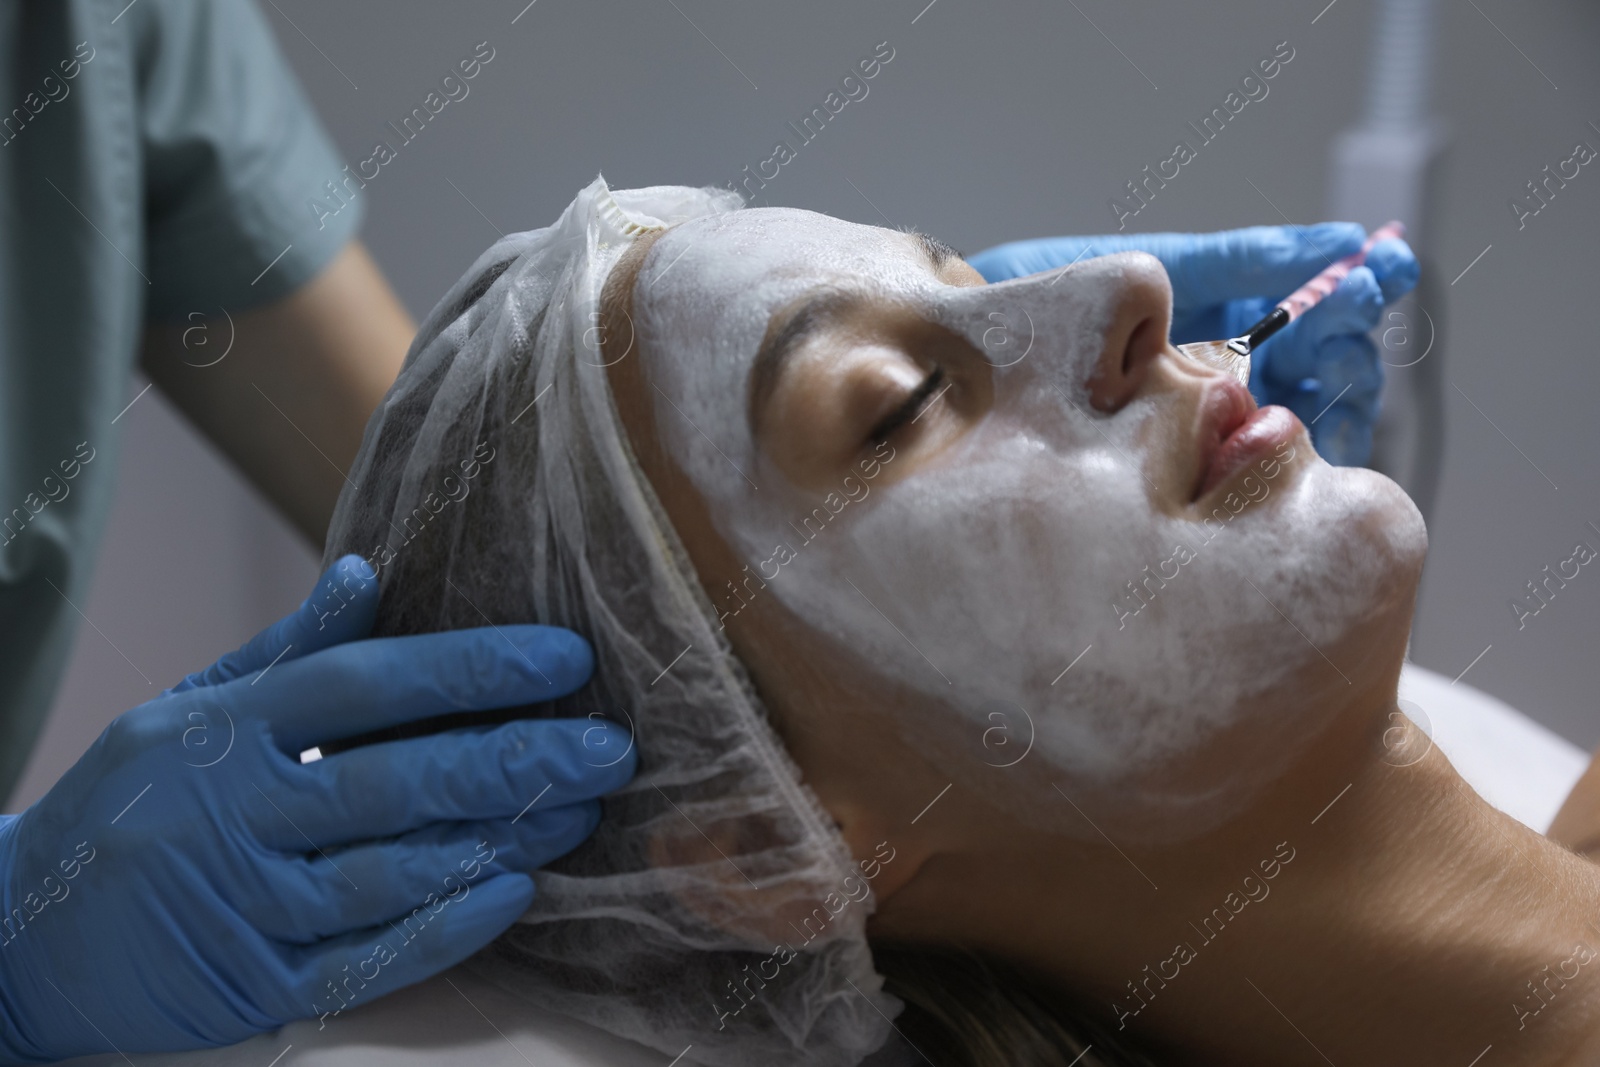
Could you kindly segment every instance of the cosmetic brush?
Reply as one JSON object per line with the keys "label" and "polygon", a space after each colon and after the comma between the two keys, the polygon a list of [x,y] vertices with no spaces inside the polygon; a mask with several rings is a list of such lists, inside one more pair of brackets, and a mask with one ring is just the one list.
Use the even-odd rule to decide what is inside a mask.
{"label": "cosmetic brush", "polygon": [[1333,292],[1354,267],[1361,265],[1372,248],[1382,240],[1404,236],[1405,225],[1398,221],[1391,221],[1370,234],[1360,250],[1333,263],[1274,307],[1272,311],[1243,334],[1227,340],[1197,342],[1178,346],[1178,351],[1206,365],[1230,374],[1242,384],[1248,385],[1251,355],[1256,348]]}

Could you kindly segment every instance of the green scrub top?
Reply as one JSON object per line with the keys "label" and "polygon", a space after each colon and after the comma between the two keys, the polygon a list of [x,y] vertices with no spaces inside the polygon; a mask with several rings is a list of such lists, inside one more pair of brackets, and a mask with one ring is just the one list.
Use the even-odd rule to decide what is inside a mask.
{"label": "green scrub top", "polygon": [[[354,234],[360,204],[330,198],[326,183],[340,179],[342,164],[279,52],[262,14],[246,0],[0,0],[0,804],[17,781],[59,684],[90,584],[91,567],[113,495],[121,412],[135,396],[130,382],[146,320],[218,316],[282,298],[319,272]],[[182,610],[177,589],[172,604],[151,604],[151,613]]]}

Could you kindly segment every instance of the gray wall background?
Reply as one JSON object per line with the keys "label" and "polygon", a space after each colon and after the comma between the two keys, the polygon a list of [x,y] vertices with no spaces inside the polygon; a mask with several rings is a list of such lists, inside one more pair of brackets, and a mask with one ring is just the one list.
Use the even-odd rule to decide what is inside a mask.
{"label": "gray wall background", "polygon": [[[916,225],[971,253],[1002,239],[1113,230],[1107,199],[1170,146],[1282,40],[1297,50],[1263,101],[1250,106],[1132,222],[1135,230],[1202,230],[1325,217],[1329,141],[1361,112],[1375,7],[1365,0],[1198,3],[1191,0],[814,0],[805,4],[719,0],[507,0],[319,4],[309,0],[262,0],[263,10],[345,157],[352,165],[482,40],[496,49],[484,72],[367,186],[364,239],[418,318],[498,232],[544,226],[597,171],[615,185],[727,183],[761,159],[880,40],[894,46],[894,61],[766,189],[760,202],[803,207],[871,224]],[[1600,161],[1590,165],[1520,232],[1506,200],[1583,140],[1600,149],[1600,8],[1583,0],[1440,0],[1434,107],[1453,132],[1428,248],[1443,290],[1448,345],[1428,358],[1443,361],[1448,439],[1411,656],[1420,664],[1488,690],[1587,748],[1600,742],[1600,568],[1587,568],[1520,632],[1509,602],[1582,539],[1600,548],[1600,495],[1600,359],[1593,350]],[[39,796],[114,715],[208,662],[291,608],[311,589],[317,558],[152,391],[121,420],[128,434],[119,496],[70,670],[45,736],[8,811]]]}

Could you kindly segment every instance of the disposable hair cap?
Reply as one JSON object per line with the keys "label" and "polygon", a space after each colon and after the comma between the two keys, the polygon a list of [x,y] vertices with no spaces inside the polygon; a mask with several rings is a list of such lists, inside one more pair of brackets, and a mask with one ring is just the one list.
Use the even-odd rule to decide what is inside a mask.
{"label": "disposable hair cap", "polygon": [[[325,560],[355,551],[374,563],[382,584],[376,636],[533,621],[570,627],[593,642],[597,671],[588,687],[538,712],[564,717],[603,716],[632,726],[641,769],[629,787],[605,799],[605,815],[590,841],[535,877],[538,892],[528,913],[466,965],[527,1000],[676,1056],[715,1065],[853,1065],[884,1044],[901,1003],[883,991],[864,936],[876,861],[857,863],[788,755],[723,633],[682,546],[634,456],[615,410],[604,366],[607,358],[635,358],[631,336],[600,345],[599,298],[607,273],[640,234],[743,205],[732,191],[665,186],[612,192],[599,177],[580,192],[552,227],[506,236],[483,254],[431,312],[417,335],[399,377],[370,423],[329,532]],[[624,757],[614,748],[591,757],[598,763]]]}

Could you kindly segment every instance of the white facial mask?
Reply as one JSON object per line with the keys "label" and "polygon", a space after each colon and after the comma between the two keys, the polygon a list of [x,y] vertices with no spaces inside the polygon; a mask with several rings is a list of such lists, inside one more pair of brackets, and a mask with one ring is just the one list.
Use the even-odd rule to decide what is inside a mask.
{"label": "white facial mask", "polygon": [[[705,499],[720,532],[757,578],[744,587],[774,597],[880,675],[925,696],[904,735],[942,766],[1039,823],[1073,834],[1094,835],[1071,806],[1037,792],[1056,788],[1126,812],[1118,828],[1150,837],[1190,834],[1227,816],[1322,725],[1283,717],[1262,726],[1276,759],[1216,768],[1215,776],[1169,781],[1160,768],[1241,724],[1241,705],[1307,671],[1329,644],[1387,600],[1397,560],[1415,560],[1426,546],[1419,516],[1394,484],[1372,472],[1328,467],[1301,441],[1262,461],[1209,523],[1155,509],[1143,481],[1152,421],[1177,410],[1142,395],[1109,416],[1090,407],[1085,384],[1102,351],[1128,260],[1114,257],[992,287],[955,287],[941,282],[907,236],[791,209],[751,209],[693,222],[667,233],[650,252],[635,284],[635,318],[656,395],[656,421],[669,453]],[[977,427],[909,476],[878,489],[861,475],[830,492],[800,490],[757,450],[747,418],[750,366],[773,312],[819,285],[882,292],[964,337],[995,365],[993,406]],[[1014,772],[993,770],[1019,756],[1032,745]],[[1329,684],[1349,684],[1326,663]],[[992,744],[1003,725],[1009,749]]]}

